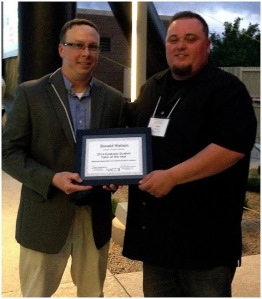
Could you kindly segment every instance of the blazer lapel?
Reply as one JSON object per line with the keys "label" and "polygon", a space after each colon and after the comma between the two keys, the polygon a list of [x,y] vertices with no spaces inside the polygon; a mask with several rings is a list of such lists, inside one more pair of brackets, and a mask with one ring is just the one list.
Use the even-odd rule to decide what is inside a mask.
{"label": "blazer lapel", "polygon": [[101,127],[102,113],[104,105],[105,99],[105,92],[101,87],[101,86],[97,80],[93,78],[94,82],[91,92],[91,114],[90,129],[94,129],[99,128]]}
{"label": "blazer lapel", "polygon": [[56,72],[51,75],[49,81],[50,85],[47,87],[47,91],[51,100],[52,104],[60,122],[70,143],[74,148],[75,145],[75,135],[71,118],[71,115],[69,105],[67,99],[67,93],[65,88],[63,79],[61,71],[59,68]]}

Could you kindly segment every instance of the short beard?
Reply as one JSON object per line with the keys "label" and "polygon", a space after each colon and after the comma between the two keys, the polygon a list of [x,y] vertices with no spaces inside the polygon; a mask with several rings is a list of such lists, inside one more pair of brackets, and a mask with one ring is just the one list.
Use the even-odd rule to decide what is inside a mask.
{"label": "short beard", "polygon": [[192,67],[193,66],[189,65],[188,66],[181,68],[174,66],[171,68],[171,70],[174,75],[185,76],[185,77],[189,76],[192,72]]}

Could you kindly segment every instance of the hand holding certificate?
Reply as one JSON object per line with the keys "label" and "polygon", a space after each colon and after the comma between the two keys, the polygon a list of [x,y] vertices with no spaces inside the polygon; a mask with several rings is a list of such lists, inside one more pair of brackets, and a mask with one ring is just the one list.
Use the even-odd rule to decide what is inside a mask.
{"label": "hand holding certificate", "polygon": [[152,170],[151,151],[151,132],[150,128],[122,128],[120,129],[107,129],[81,130],[77,132],[77,169],[85,184],[92,185],[101,185],[114,184],[118,185],[129,184],[136,184],[147,174]]}

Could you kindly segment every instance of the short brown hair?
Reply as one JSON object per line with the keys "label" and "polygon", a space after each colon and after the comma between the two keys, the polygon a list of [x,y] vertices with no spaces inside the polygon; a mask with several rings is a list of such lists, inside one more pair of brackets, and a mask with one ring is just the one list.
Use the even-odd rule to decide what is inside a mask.
{"label": "short brown hair", "polygon": [[99,33],[98,26],[97,28],[96,24],[89,20],[85,19],[76,18],[74,19],[69,21],[64,24],[60,32],[59,39],[60,37],[60,43],[64,43],[65,41],[65,36],[68,30],[72,28],[72,27],[78,25],[76,26],[83,25],[87,25],[93,28]]}
{"label": "short brown hair", "polygon": [[179,19],[195,19],[199,20],[202,24],[203,28],[203,30],[207,38],[208,38],[209,34],[209,29],[208,25],[204,19],[198,14],[191,11],[183,11],[176,13],[171,19],[170,24],[170,26],[172,22]]}

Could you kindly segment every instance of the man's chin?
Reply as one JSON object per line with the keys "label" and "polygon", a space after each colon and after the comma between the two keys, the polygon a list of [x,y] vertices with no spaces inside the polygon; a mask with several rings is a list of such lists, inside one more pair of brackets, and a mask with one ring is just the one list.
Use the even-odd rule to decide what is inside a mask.
{"label": "man's chin", "polygon": [[183,76],[181,77],[186,77],[190,75],[192,71],[192,68],[190,64],[189,66],[185,66],[181,67],[175,66],[172,67],[172,72],[174,75]]}

